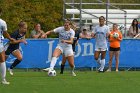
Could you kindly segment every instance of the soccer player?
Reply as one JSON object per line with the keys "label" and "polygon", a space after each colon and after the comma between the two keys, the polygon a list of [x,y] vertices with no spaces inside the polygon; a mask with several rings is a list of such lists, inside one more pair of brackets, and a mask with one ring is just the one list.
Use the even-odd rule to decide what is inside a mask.
{"label": "soccer player", "polygon": [[[6,79],[6,70],[5,57],[5,53],[3,43],[3,35],[11,41],[14,41],[14,39],[10,37],[10,36],[7,31],[7,25],[5,21],[1,19],[0,20],[0,72],[1,70],[0,74],[1,72],[2,82],[0,83],[5,84],[10,84],[10,82],[7,82]],[[2,14],[2,10],[0,7],[0,16]]]}
{"label": "soccer player", "polygon": [[74,64],[74,57],[72,47],[74,37],[75,33],[73,29],[71,29],[71,26],[69,21],[65,21],[64,26],[56,28],[56,29],[46,32],[44,35],[48,35],[53,32],[58,33],[59,33],[59,43],[55,50],[54,50],[52,59],[50,65],[50,67],[43,70],[46,70],[44,71],[49,70],[53,70],[55,65],[57,61],[57,58],[62,54],[65,56],[69,63],[70,64],[72,76],[76,76],[76,74],[74,72],[75,65]]}
{"label": "soccer player", "polygon": [[27,29],[27,23],[23,21],[22,21],[17,25],[19,26],[18,30],[14,31],[11,35],[11,37],[15,39],[15,41],[11,43],[9,43],[8,47],[5,53],[6,55],[6,60],[10,54],[11,54],[17,58],[16,60],[15,58],[15,60],[12,64],[8,70],[9,70],[10,75],[13,75],[13,71],[12,71],[14,67],[18,65],[22,60],[22,55],[19,49],[19,44],[22,43],[27,44],[26,39],[25,41],[25,36]]}
{"label": "soccer player", "polygon": [[[106,25],[105,24],[105,20],[104,16],[100,16],[99,19],[99,25],[96,26],[94,31],[93,31],[92,35],[95,39],[95,48],[94,57],[96,61],[96,62],[100,64],[100,66],[98,70],[100,72],[104,72],[105,60],[106,53],[107,49],[107,38],[109,35],[110,31],[108,26]],[[101,58],[98,57],[102,56],[101,57]]]}
{"label": "soccer player", "polygon": [[[77,28],[76,29],[76,24],[70,21],[71,23],[71,28],[75,31],[75,35],[74,40],[72,46],[73,51],[75,54],[75,48],[78,43],[79,36],[79,32]],[[61,66],[61,70],[60,74],[64,74],[63,73],[66,61],[66,58],[63,54]],[[69,21],[69,20],[68,19],[68,21]]]}
{"label": "soccer player", "polygon": [[[109,52],[109,58],[110,56],[109,63],[109,67],[107,71],[108,72],[112,71],[111,70],[112,64],[112,60],[115,55],[116,65],[116,72],[118,72],[119,59],[120,51],[120,43],[122,40],[122,35],[120,31],[118,29],[118,25],[117,24],[113,24],[113,29],[110,33],[109,38],[110,45]],[[118,34],[118,36],[113,35],[115,34]]]}

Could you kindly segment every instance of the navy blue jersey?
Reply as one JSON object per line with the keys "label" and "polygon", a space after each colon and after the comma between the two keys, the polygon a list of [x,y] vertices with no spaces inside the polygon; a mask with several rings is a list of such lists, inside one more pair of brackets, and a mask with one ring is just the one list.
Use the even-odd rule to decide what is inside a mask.
{"label": "navy blue jersey", "polygon": [[[17,30],[13,32],[10,36],[16,40],[18,40],[23,39],[26,33],[22,34],[24,35],[19,34],[19,30]],[[10,44],[8,48],[19,48],[19,43],[15,43],[17,44]]]}

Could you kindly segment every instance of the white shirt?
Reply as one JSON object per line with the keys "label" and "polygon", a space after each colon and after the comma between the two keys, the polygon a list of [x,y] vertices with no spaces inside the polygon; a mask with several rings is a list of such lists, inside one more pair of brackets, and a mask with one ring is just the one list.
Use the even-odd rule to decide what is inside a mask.
{"label": "white shirt", "polygon": [[92,32],[95,34],[95,49],[98,48],[107,49],[107,33],[109,33],[109,31],[110,31],[108,26],[107,25],[101,26],[98,25],[94,28],[96,29]]}
{"label": "white shirt", "polygon": [[3,37],[3,32],[6,31],[7,31],[7,25],[5,21],[1,19],[0,20],[0,42],[2,43],[4,38]]}
{"label": "white shirt", "polygon": [[74,38],[75,34],[75,31],[72,29],[71,29],[68,31],[65,30],[64,26],[60,27],[59,27],[53,30],[55,33],[59,33],[59,45],[63,46],[64,47],[72,47],[72,44],[64,43],[61,42],[62,38],[64,40],[70,40],[70,38]]}

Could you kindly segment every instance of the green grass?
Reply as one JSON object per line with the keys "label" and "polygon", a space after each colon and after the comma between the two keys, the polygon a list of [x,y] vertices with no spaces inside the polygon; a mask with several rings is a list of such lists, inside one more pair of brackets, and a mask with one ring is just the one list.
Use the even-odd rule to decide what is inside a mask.
{"label": "green grass", "polygon": [[116,73],[117,72],[103,73],[98,73],[94,71],[76,71],[77,75],[76,77],[72,77],[69,72],[70,71],[67,71],[62,75],[59,74],[59,71],[57,71],[57,76],[55,77],[48,77],[46,72],[32,72],[34,71],[24,72],[18,71],[14,73],[14,76],[10,76],[8,72],[7,75],[7,80],[9,80],[11,84],[9,85],[4,85],[0,84],[0,93],[140,93],[140,87],[139,89],[140,83],[140,72],[138,71],[133,71],[127,72],[129,71],[123,71]]}

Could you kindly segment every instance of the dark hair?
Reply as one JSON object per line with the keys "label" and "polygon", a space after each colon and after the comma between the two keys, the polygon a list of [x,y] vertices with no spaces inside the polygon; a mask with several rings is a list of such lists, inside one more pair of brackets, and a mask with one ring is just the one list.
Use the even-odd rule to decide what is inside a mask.
{"label": "dark hair", "polygon": [[105,20],[105,17],[104,16],[100,16],[99,19],[102,18]]}
{"label": "dark hair", "polygon": [[[133,19],[131,26],[133,27],[133,31],[134,29],[134,27],[136,27],[136,33],[138,33],[138,21],[137,19]],[[135,20],[137,23],[135,26],[134,22]]]}
{"label": "dark hair", "polygon": [[38,25],[40,25],[40,23],[36,23],[34,26],[34,28]]}

